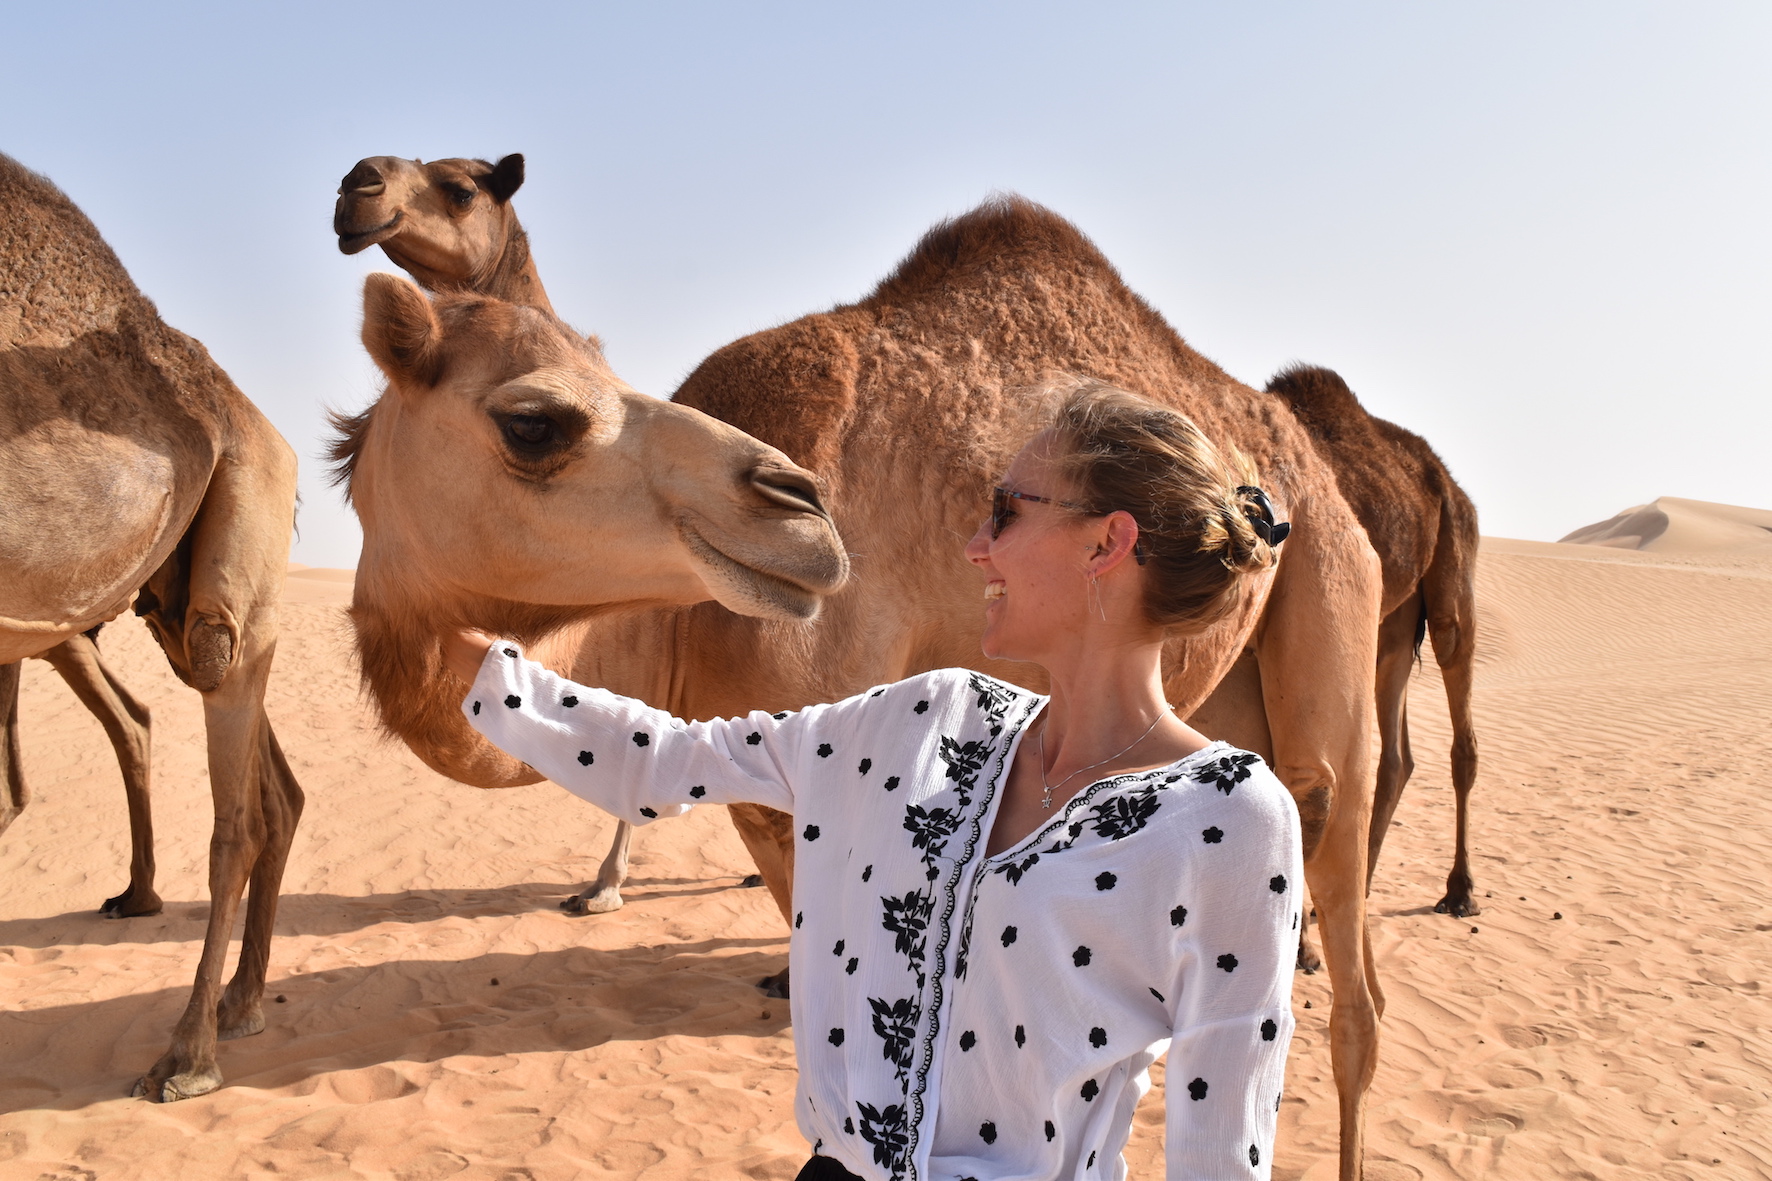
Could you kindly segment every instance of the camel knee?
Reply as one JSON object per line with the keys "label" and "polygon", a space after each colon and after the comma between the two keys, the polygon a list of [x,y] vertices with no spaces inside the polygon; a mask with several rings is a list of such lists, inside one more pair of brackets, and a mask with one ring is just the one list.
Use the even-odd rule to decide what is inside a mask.
{"label": "camel knee", "polygon": [[189,629],[187,635],[187,652],[190,663],[192,686],[200,692],[209,693],[220,688],[233,662],[235,653],[234,632],[223,622],[200,617]]}
{"label": "camel knee", "polygon": [[1327,763],[1282,761],[1273,768],[1293,799],[1299,811],[1304,859],[1309,861],[1318,848],[1334,808],[1336,779],[1334,771]]}

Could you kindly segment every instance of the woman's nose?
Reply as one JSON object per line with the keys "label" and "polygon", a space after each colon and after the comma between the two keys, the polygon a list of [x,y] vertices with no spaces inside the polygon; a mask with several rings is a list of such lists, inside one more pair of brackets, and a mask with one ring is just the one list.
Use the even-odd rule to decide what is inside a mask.
{"label": "woman's nose", "polygon": [[981,565],[988,560],[991,547],[990,522],[988,518],[982,521],[973,535],[967,543],[963,551],[966,558],[974,564]]}

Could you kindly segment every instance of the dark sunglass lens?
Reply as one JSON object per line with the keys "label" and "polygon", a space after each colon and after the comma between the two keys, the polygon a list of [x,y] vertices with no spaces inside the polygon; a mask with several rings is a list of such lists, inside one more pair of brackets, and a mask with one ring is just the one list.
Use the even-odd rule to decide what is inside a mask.
{"label": "dark sunglass lens", "polygon": [[993,488],[991,519],[991,536],[993,540],[997,539],[1008,522],[1009,512],[1009,498],[1003,488]]}

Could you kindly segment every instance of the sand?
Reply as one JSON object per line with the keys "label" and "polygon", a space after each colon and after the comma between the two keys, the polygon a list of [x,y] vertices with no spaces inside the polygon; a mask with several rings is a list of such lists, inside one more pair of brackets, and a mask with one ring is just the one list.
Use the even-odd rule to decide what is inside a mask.
{"label": "sand", "polygon": [[[793,1065],[786,1003],[762,999],[752,982],[784,964],[787,932],[764,890],[737,888],[750,866],[724,815],[715,808],[640,832],[626,909],[590,919],[565,917],[556,903],[595,872],[613,824],[550,785],[484,793],[445,781],[374,734],[347,660],[348,572],[294,570],[268,708],[309,801],[284,886],[264,1034],[221,1045],[224,1090],[161,1107],[125,1097],[134,1078],[159,1055],[186,997],[203,930],[208,811],[197,696],[177,685],[138,621],[120,621],[102,635],[106,658],[155,711],[161,917],[106,922],[94,910],[126,880],[127,836],[119,774],[100,730],[41,661],[27,664],[21,710],[26,768],[37,796],[0,848],[0,1178],[388,1177],[409,1178],[790,1178],[808,1150],[790,1119]],[[1481,555],[1477,716],[1484,763],[1474,803],[1475,870],[1484,913],[1466,921],[1431,913],[1451,857],[1446,713],[1431,658],[1411,691],[1418,771],[1397,815],[1372,897],[1373,935],[1388,996],[1382,1063],[1368,1103],[1368,1178],[1740,1178],[1772,1175],[1772,909],[1764,883],[1772,857],[1772,555],[1749,542],[1663,551],[1692,502],[1657,501],[1670,523],[1640,549],[1486,540]],[[1298,1017],[1274,1176],[1333,1177],[1337,1125],[1327,1049],[1328,984],[1322,975],[1297,978]],[[1161,1176],[1161,1091],[1143,1106],[1129,1157],[1135,1177]]]}

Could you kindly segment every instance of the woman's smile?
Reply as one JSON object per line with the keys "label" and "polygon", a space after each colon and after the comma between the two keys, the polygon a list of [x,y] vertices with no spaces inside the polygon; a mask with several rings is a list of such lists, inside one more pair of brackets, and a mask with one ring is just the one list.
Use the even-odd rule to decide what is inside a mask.
{"label": "woman's smile", "polygon": [[1007,592],[1006,583],[1002,580],[989,580],[984,587],[984,597],[987,602],[998,600],[1005,596]]}

